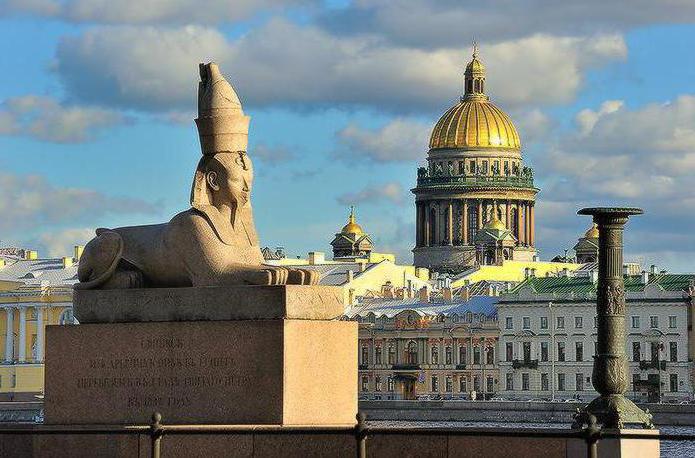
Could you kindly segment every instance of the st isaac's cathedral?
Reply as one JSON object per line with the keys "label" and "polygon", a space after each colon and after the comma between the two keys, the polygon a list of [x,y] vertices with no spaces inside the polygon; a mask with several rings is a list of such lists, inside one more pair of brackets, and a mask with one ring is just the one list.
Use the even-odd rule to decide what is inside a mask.
{"label": "st isaac's cathedral", "polygon": [[415,266],[456,273],[476,265],[500,264],[505,260],[533,261],[536,257],[534,221],[534,203],[538,190],[534,185],[532,168],[523,165],[520,137],[510,117],[490,101],[486,91],[485,79],[486,71],[474,47],[472,59],[465,69],[464,94],[457,103],[445,112],[435,125],[430,138],[426,167],[418,168],[417,185],[412,191],[416,200],[416,245],[413,250]]}

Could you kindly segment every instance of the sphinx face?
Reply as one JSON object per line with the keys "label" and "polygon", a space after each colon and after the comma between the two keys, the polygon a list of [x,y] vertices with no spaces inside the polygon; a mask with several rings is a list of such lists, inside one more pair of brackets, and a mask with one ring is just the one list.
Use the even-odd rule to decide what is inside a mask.
{"label": "sphinx face", "polygon": [[223,196],[227,196],[233,202],[237,203],[239,208],[249,205],[253,178],[253,168],[251,160],[245,153],[230,153],[218,154],[217,158],[224,167],[226,172],[226,178],[221,179],[219,184],[220,188],[218,192]]}

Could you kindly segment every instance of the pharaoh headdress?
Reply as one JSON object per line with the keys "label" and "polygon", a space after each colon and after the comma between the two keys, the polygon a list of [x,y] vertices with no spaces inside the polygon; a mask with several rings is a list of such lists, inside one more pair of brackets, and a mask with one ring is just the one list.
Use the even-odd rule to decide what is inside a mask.
{"label": "pharaoh headdress", "polygon": [[[194,176],[190,198],[191,206],[205,214],[222,241],[229,243],[228,231],[219,225],[230,224],[232,229],[237,225],[235,221],[221,222],[217,211],[212,212],[205,175],[208,163],[218,154],[246,154],[250,118],[244,114],[240,100],[232,86],[226,81],[215,63],[199,64],[200,78],[198,93],[198,117],[195,121],[198,129],[202,154]],[[249,205],[238,213],[251,244],[257,244],[257,238]]]}

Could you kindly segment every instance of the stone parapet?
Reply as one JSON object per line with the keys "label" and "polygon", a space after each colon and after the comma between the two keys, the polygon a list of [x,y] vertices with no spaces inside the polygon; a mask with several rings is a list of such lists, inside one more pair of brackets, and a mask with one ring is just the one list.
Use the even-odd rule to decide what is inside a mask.
{"label": "stone parapet", "polygon": [[110,290],[74,290],[74,316],[82,323],[166,322],[171,321],[210,321],[276,319],[296,319],[329,320],[340,316],[345,312],[343,295],[341,287],[288,285],[282,286],[248,286],[195,287],[183,288],[153,288]]}

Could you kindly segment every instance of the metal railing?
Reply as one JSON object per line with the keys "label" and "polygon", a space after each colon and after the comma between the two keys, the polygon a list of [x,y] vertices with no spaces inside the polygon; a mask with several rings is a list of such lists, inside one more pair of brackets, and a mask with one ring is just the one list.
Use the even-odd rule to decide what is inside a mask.
{"label": "metal railing", "polygon": [[509,176],[463,175],[442,175],[438,176],[417,177],[417,186],[425,187],[430,186],[454,185],[475,186],[485,185],[492,186],[534,188],[534,182],[532,177]]}
{"label": "metal railing", "polygon": [[507,437],[537,439],[579,439],[587,443],[587,458],[598,458],[598,444],[601,439],[627,439],[673,441],[695,441],[695,434],[664,434],[648,435],[636,433],[618,433],[614,430],[604,431],[597,425],[595,417],[591,416],[589,425],[582,429],[567,430],[553,429],[522,429],[455,427],[368,426],[364,413],[357,413],[357,422],[355,426],[294,426],[272,425],[203,425],[187,424],[163,425],[161,413],[154,413],[150,425],[50,425],[0,427],[0,435],[57,435],[61,434],[94,435],[145,435],[150,437],[150,458],[160,458],[162,441],[165,436],[190,435],[290,435],[296,434],[313,435],[330,435],[340,433],[348,434],[354,437],[356,458],[367,458],[367,441],[369,436],[386,435],[480,437]]}

